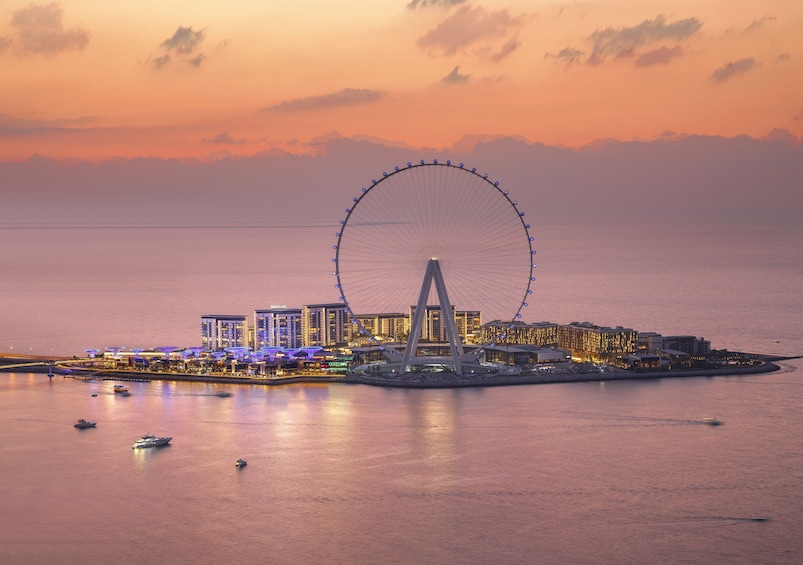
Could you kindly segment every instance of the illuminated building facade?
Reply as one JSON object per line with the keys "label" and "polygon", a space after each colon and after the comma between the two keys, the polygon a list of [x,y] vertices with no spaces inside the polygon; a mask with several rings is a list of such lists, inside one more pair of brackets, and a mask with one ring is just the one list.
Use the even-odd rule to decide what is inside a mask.
{"label": "illuminated building facade", "polygon": [[480,335],[482,324],[482,316],[480,311],[455,311],[455,317],[458,334],[463,344],[474,344],[479,343]]}
{"label": "illuminated building facade", "polygon": [[317,346],[324,347],[347,343],[350,336],[351,326],[349,314],[344,304],[339,303],[331,304],[316,304],[304,306],[302,310],[302,324],[303,346],[308,347]]}
{"label": "illuminated building facade", "polygon": [[579,323],[575,321],[571,324],[558,326],[558,347],[570,351],[574,360],[615,363],[623,357],[635,352],[638,344],[638,331],[621,327],[614,328],[597,326],[587,322]]}
{"label": "illuminated building facade", "polygon": [[265,310],[255,310],[254,315],[254,350],[265,347],[299,348],[304,346],[302,328],[302,308],[295,308],[277,307]]}
{"label": "illuminated building facade", "polygon": [[[445,325],[442,320],[442,315],[440,306],[428,305],[425,310],[425,314],[421,329],[420,342],[443,342],[447,341]],[[416,307],[411,305],[408,318],[412,321],[415,317]],[[452,316],[455,313],[454,306],[451,306]]]}
{"label": "illuminated building facade", "polygon": [[[515,345],[531,345],[545,347],[556,347],[558,343],[558,324],[547,322],[539,322],[528,324],[521,322],[504,322],[496,320],[483,325],[480,332],[481,343],[488,343],[493,341],[500,344]],[[500,335],[505,336],[497,339]]]}
{"label": "illuminated building facade", "polygon": [[246,316],[242,315],[205,315],[201,317],[201,343],[205,350],[216,351],[234,347],[246,347],[249,345],[248,340],[248,325]]}
{"label": "illuminated building facade", "polygon": [[[378,338],[382,341],[393,342],[401,342],[406,340],[410,325],[410,320],[405,314],[397,313],[386,313],[382,314],[370,314],[356,316],[359,323],[372,335]],[[350,336],[350,341],[356,343],[367,343],[370,337],[367,335],[360,335],[360,325],[355,322],[351,323]]]}

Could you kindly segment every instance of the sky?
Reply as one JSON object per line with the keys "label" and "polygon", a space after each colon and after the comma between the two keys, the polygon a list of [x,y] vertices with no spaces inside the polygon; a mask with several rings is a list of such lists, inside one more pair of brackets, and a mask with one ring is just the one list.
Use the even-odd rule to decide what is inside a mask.
{"label": "sky", "polygon": [[[308,268],[332,291],[329,257],[334,235],[353,198],[384,171],[418,160],[463,162],[499,182],[526,214],[543,263],[564,256],[574,262],[571,245],[590,241],[631,261],[681,249],[688,233],[721,233],[719,244],[734,232],[768,238],[796,273],[801,272],[800,229],[803,218],[803,0],[589,0],[582,2],[471,0],[228,1],[144,0],[137,2],[4,0],[0,6],[0,264],[36,282],[9,282],[12,291],[0,294],[0,326],[16,311],[21,324],[51,325],[50,303],[61,304],[61,278],[39,277],[49,252],[64,248],[64,262],[87,249],[67,246],[84,227],[106,262],[167,252],[175,262],[157,284],[182,276],[180,289],[195,282],[179,266],[193,253],[215,258],[229,253],[224,240],[199,251],[198,227],[257,227],[248,260],[282,262],[281,255],[324,258]],[[632,227],[638,253],[622,252],[609,227]],[[215,304],[184,304],[189,322]],[[46,299],[22,303],[20,290],[30,286]],[[250,266],[239,260],[223,270],[235,279]],[[572,304],[573,297],[556,293],[544,303]],[[103,226],[118,227],[114,241],[103,240]],[[154,246],[153,236],[171,233]],[[104,295],[115,306],[118,294]]]}
{"label": "sky", "polygon": [[231,1],[110,2],[97,0],[70,0],[48,3],[7,0],[0,11],[0,162],[19,163],[38,155],[62,161],[99,163],[116,158],[192,159],[207,162],[230,157],[268,154],[319,155],[332,139],[365,140],[385,146],[442,152],[479,139],[508,137],[529,143],[577,149],[605,140],[652,141],[680,135],[799,139],[803,134],[803,3],[799,0],[589,0],[582,2],[469,0]]}

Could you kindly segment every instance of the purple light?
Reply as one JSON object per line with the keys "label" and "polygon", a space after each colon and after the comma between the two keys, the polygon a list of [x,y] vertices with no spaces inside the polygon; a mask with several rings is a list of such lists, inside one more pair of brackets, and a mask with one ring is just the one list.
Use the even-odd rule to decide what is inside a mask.
{"label": "purple light", "polygon": [[170,356],[171,353],[179,349],[179,347],[175,346],[162,346],[160,347],[154,348],[154,350],[163,353],[166,360],[169,360]]}

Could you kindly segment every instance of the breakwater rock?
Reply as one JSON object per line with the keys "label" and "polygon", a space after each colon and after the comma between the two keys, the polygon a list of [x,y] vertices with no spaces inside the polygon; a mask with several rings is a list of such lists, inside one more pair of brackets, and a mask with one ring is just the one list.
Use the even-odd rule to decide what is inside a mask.
{"label": "breakwater rock", "polygon": [[655,371],[638,372],[619,370],[608,370],[600,372],[576,373],[569,372],[561,373],[538,373],[515,375],[458,375],[446,372],[438,373],[407,373],[399,375],[388,375],[353,373],[347,375],[342,382],[399,388],[449,388],[524,385],[529,384],[549,384],[579,382],[596,382],[605,381],[726,376],[766,373],[780,370],[779,366],[771,362],[762,363],[748,366],[732,366],[714,369]]}

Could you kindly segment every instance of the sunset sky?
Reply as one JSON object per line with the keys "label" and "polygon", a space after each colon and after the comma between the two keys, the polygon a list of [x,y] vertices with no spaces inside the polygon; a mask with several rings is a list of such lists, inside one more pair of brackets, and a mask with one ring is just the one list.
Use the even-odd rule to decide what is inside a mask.
{"label": "sunset sky", "polygon": [[466,135],[515,137],[527,141],[578,148],[599,139],[652,140],[671,133],[732,137],[744,134],[759,139],[778,128],[803,137],[803,3],[799,0],[588,0],[584,2],[525,1],[383,0],[265,2],[261,0],[224,2],[108,2],[83,0],[43,3],[8,0],[0,11],[0,161],[22,161],[36,154],[54,158],[98,162],[117,156],[194,157],[205,161],[229,155],[251,155],[278,149],[299,154],[314,154],[317,143],[336,135],[419,148],[448,149]]}

